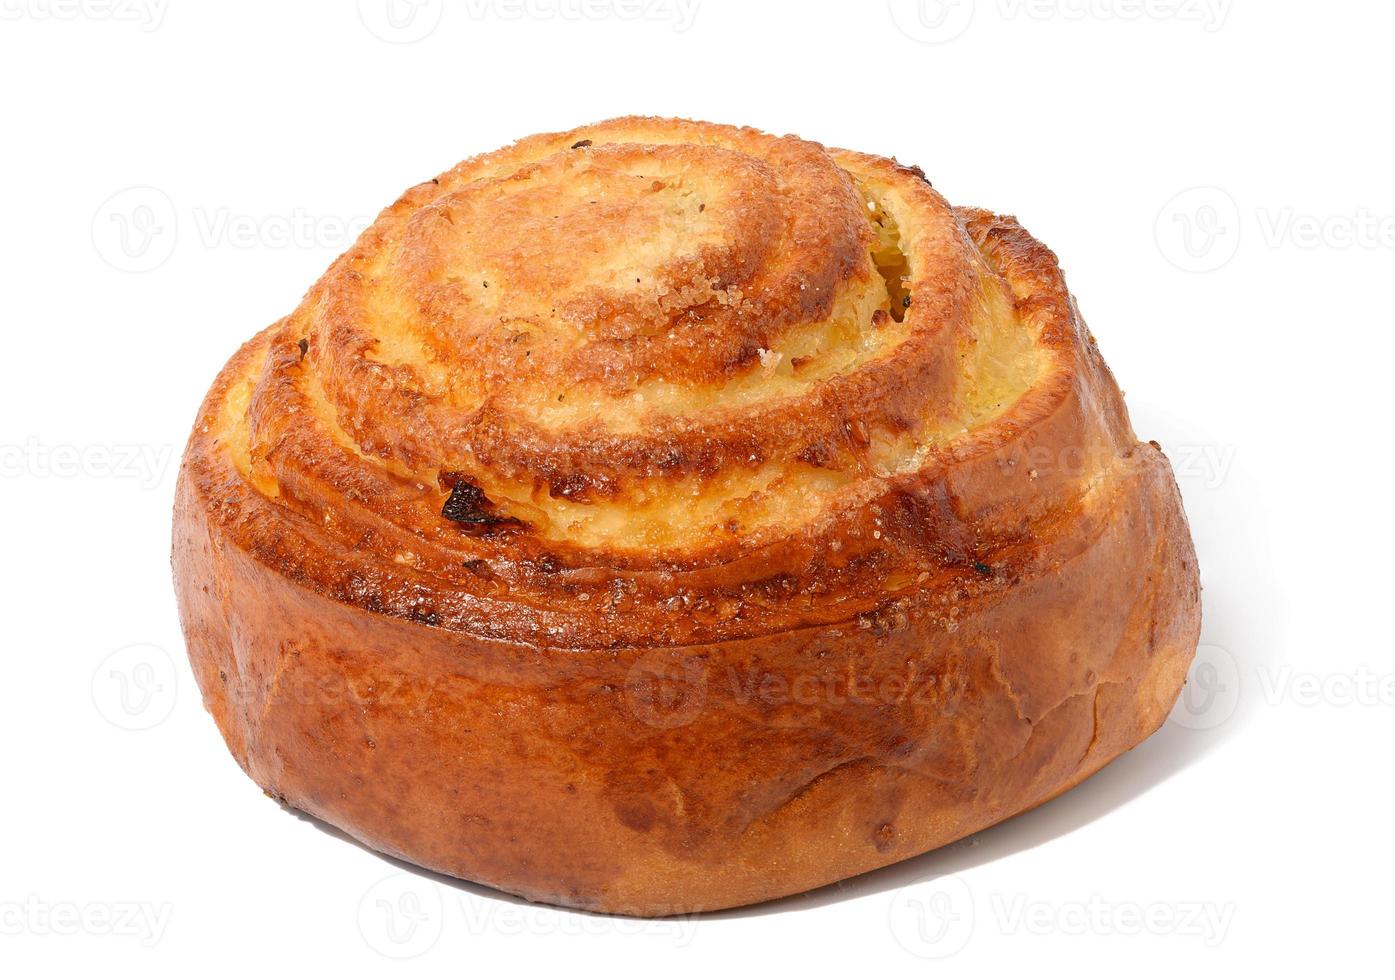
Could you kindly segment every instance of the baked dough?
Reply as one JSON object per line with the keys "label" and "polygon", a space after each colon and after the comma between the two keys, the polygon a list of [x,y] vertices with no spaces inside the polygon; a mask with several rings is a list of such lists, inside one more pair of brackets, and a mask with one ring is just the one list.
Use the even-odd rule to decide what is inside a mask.
{"label": "baked dough", "polygon": [[1066,289],[1054,255],[1010,218],[949,205],[914,166],[759,131],[676,120],[628,118],[523,140],[409,189],[312,288],[295,311],[248,341],[220,373],[200,411],[180,470],[174,526],[174,575],[189,655],[206,704],[239,764],[271,796],[406,861],[550,904],[647,916],[726,908],[799,892],[928,851],[1037,805],[1074,785],[1157,729],[1175,700],[1199,637],[1198,570],[1172,471],[1158,447],[1135,439],[1120,393]]}

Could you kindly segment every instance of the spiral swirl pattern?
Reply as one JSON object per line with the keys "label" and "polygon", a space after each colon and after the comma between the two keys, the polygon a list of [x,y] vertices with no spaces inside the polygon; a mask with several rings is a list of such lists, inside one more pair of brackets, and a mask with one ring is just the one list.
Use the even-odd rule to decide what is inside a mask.
{"label": "spiral swirl pattern", "polygon": [[269,793],[393,855],[546,902],[647,915],[728,907],[804,890],[938,847],[1061,793],[1154,731],[1176,699],[1200,630],[1196,560],[1170,468],[1157,446],[1136,440],[1119,391],[1068,293],[1054,256],[1010,218],[948,205],[916,167],[747,129],[633,117],[534,138],[468,161],[406,192],[313,287],[296,310],[249,341],[226,366],[206,398],[185,456],[176,503],[174,573],[191,660],[207,705],[240,765]]}
{"label": "spiral swirl pattern", "polygon": [[[239,477],[300,543],[280,556],[353,553],[355,567],[302,569],[332,592],[369,607],[500,636],[551,629],[585,645],[637,634],[689,642],[847,616],[928,574],[961,573],[1009,541],[946,542],[924,501],[927,482],[1004,441],[1045,398],[1061,364],[1063,297],[1043,289],[1041,260],[989,215],[952,210],[914,167],[750,130],[665,120],[625,119],[535,138],[466,162],[404,194],[323,277],[293,314],[263,333],[238,357],[217,426]],[[477,507],[442,516],[458,483]],[[1031,488],[1043,510],[1054,500],[1049,478]]]}

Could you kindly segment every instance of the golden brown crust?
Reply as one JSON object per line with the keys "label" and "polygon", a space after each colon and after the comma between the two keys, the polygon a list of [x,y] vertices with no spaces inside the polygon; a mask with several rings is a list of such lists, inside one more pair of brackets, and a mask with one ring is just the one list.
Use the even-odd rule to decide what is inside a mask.
{"label": "golden brown crust", "polygon": [[727,907],[800,891],[922,852],[1016,813],[1066,789],[1153,731],[1170,708],[1196,644],[1199,610],[1195,557],[1169,466],[1157,448],[1136,442],[1118,389],[1074,308],[1053,255],[1011,219],[948,206],[916,170],[878,158],[732,127],[633,117],[534,138],[466,162],[404,194],[314,286],[296,311],[249,342],[225,367],[200,412],[181,472],[175,523],[175,578],[192,661],[207,703],[240,763],[268,791],[391,854],[543,901],[645,915]]}

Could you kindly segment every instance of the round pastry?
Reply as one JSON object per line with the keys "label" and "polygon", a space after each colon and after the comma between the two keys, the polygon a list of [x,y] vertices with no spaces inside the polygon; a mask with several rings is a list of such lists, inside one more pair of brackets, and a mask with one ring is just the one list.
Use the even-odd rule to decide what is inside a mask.
{"label": "round pastry", "polygon": [[542,902],[644,916],[727,908],[799,892],[916,855],[998,822],[1067,790],[1158,728],[1176,698],[1199,637],[1198,570],[1173,475],[1159,447],[1135,439],[1121,396],[1067,290],[1053,254],[1008,217],[948,205],[915,166],[758,131],[674,120],[627,118],[529,139],[468,161],[404,193],[332,266],[291,314],[248,341],[221,372],[202,406],[181,467],[174,523],[174,575],[189,655],[206,704],[239,764],[270,795],[390,855]]}

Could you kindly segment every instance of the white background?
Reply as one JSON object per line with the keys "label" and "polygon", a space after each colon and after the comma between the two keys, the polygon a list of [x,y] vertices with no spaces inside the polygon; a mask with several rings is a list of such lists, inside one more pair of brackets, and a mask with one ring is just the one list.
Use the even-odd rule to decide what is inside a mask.
{"label": "white background", "polygon": [[[757,970],[820,976],[1257,975],[1284,970],[1343,976],[1388,971],[1395,665],[1389,633],[1391,284],[1395,261],[1390,4],[1216,0],[756,2],[745,0],[401,0],[395,29],[383,1],[307,3],[116,0],[0,0],[1,503],[4,521],[0,969],[6,976],[390,975],[743,976]],[[178,454],[205,386],[242,339],[288,311],[364,221],[408,186],[517,137],[635,111],[744,123],[917,162],[951,201],[1013,213],[1057,252],[1145,438],[1159,439],[1176,464],[1202,565],[1206,625],[1188,699],[1158,735],[1061,800],[937,853],[806,896],[698,919],[646,922],[566,913],[408,871],[281,810],[240,773],[203,710],[183,653],[168,571],[170,507]]]}

